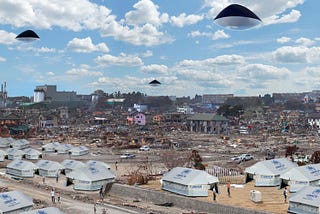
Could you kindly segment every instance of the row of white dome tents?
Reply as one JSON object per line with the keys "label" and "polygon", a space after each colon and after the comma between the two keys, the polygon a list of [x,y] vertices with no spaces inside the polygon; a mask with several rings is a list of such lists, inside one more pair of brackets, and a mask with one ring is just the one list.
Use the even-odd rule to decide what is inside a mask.
{"label": "row of white dome tents", "polygon": [[300,166],[293,168],[280,176],[281,181],[280,188],[287,186],[290,186],[290,192],[296,192],[300,189],[306,186],[315,186],[319,187],[320,185],[320,164],[310,164],[306,165]]}
{"label": "row of white dome tents", "polygon": [[1,136],[0,141],[0,148],[9,148],[9,147],[18,149],[22,149],[29,148],[30,146],[30,142],[28,140],[24,139],[18,139],[16,140],[10,137],[6,138],[2,138]]}
{"label": "row of white dome tents", "polygon": [[59,142],[52,142],[42,146],[42,151],[50,153],[51,152],[56,152],[59,154],[69,154],[73,156],[79,156],[89,154],[89,149],[85,146],[74,146],[70,144],[63,144]]}
{"label": "row of white dome tents", "polygon": [[8,160],[22,159],[23,157],[29,160],[36,160],[42,157],[42,153],[39,151],[35,149],[29,148],[27,148],[23,150],[13,148],[9,148],[5,150],[0,150],[0,161],[4,161],[7,157]]}
{"label": "row of white dome tents", "polygon": [[258,162],[251,166],[246,168],[245,170],[246,178],[246,182],[253,180],[255,181],[255,186],[279,186],[281,182],[280,175],[288,171],[293,168],[297,167],[298,165],[290,160],[286,158],[277,158],[279,159],[266,160]]}
{"label": "row of white dome tents", "polygon": [[253,179],[255,180],[255,186],[279,186],[280,189],[286,186],[290,186],[290,192],[295,192],[303,187],[308,186],[320,186],[320,164],[311,164],[302,166],[298,166],[297,164],[286,158],[277,159],[262,161],[257,163],[245,169],[246,177],[246,181]]}

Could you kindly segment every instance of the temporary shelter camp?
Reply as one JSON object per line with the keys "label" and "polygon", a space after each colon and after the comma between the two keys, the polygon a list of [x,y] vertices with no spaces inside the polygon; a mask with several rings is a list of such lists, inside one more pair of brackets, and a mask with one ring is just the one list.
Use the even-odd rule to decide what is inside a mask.
{"label": "temporary shelter camp", "polygon": [[106,168],[105,167],[96,165],[97,166],[87,166],[79,168],[76,169],[71,172],[66,174],[67,180],[67,185],[74,184],[74,189],[77,190],[97,190],[101,188],[101,186],[104,186],[105,184],[113,182],[115,178],[115,176],[111,171]]}
{"label": "temporary shelter camp", "polygon": [[77,146],[79,147],[75,147],[69,150],[69,154],[71,154],[73,156],[78,156],[85,155],[89,153],[89,149],[85,146]]}
{"label": "temporary shelter camp", "polygon": [[47,144],[43,146],[42,147],[42,151],[49,152],[56,152],[56,148],[61,145],[60,144],[59,142],[52,142]]}
{"label": "temporary shelter camp", "polygon": [[19,213],[22,214],[66,214],[58,208],[54,207],[47,207],[45,208],[37,209],[29,211]]}
{"label": "temporary shelter camp", "polygon": [[34,176],[34,172],[39,168],[33,163],[28,161],[19,160],[15,160],[7,164],[6,169],[6,173],[12,175],[20,177],[32,177]]}
{"label": "temporary shelter camp", "polygon": [[246,178],[246,182],[247,181],[254,179],[255,181],[255,186],[276,186],[280,185],[280,175],[286,172],[295,167],[297,167],[297,164],[293,162],[286,158],[278,158],[280,159],[276,159],[261,161],[245,169]]}
{"label": "temporary shelter camp", "polygon": [[69,159],[67,159],[61,162],[61,163],[65,169],[65,170],[61,172],[65,174],[66,174],[72,171],[77,168],[84,167],[86,166],[86,164],[80,161]]}
{"label": "temporary shelter camp", "polygon": [[16,140],[10,144],[11,149],[12,148],[19,149],[23,150],[21,149],[29,148],[30,146],[30,144],[28,140],[24,139],[19,139],[17,140]]}
{"label": "temporary shelter camp", "polygon": [[111,168],[108,164],[101,161],[91,160],[90,160],[86,162],[87,165],[91,167],[92,166],[101,166],[105,167],[110,170]]}
{"label": "temporary shelter camp", "polygon": [[5,160],[6,157],[7,159],[7,155],[8,155],[6,151],[2,150],[0,150],[0,160],[1,162]]}
{"label": "temporary shelter camp", "polygon": [[208,196],[208,190],[214,187],[216,188],[219,181],[217,177],[211,175],[204,171],[200,170],[193,169],[189,168],[177,167],[172,169],[163,175],[162,180],[162,189],[179,194],[187,196]]}
{"label": "temporary shelter camp", "polygon": [[35,164],[38,166],[39,170],[39,174],[40,176],[51,177],[55,177],[59,175],[60,173],[60,172],[64,170],[64,166],[58,162],[54,161],[46,160],[40,160]]}
{"label": "temporary shelter camp", "polygon": [[70,144],[60,144],[60,145],[56,147],[56,152],[59,154],[66,154],[68,153],[70,149],[72,149],[74,146]]}
{"label": "temporary shelter camp", "polygon": [[36,160],[42,157],[42,153],[39,151],[35,149],[29,148],[27,148],[23,150],[24,154],[24,157],[29,160]]}
{"label": "temporary shelter camp", "polygon": [[308,164],[310,165],[306,165],[293,168],[288,171],[280,176],[281,182],[281,186],[279,187],[284,187],[285,185],[289,185],[290,187],[290,192],[295,192],[303,187],[308,186],[319,186],[320,184],[320,164]]}
{"label": "temporary shelter camp", "polygon": [[320,212],[320,187],[316,187],[306,186],[308,187],[304,187],[300,190],[289,197],[289,206],[288,210],[290,213],[294,213],[313,214],[319,214]]}
{"label": "temporary shelter camp", "polygon": [[17,160],[15,159],[21,160],[24,154],[25,153],[21,150],[13,148],[8,148],[6,151],[8,155],[8,159],[11,160]]}
{"label": "temporary shelter camp", "polygon": [[33,199],[30,197],[26,195],[21,192],[17,191],[10,191],[8,192],[4,192],[0,193],[0,213],[3,214],[16,214],[31,210],[33,206]]}

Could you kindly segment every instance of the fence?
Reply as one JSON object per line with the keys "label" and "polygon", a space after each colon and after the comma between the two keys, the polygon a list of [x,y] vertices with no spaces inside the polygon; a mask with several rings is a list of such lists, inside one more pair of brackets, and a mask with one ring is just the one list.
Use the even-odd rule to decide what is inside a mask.
{"label": "fence", "polygon": [[231,168],[225,168],[217,166],[212,166],[212,168],[207,168],[206,170],[208,174],[218,177],[219,181],[219,183],[226,183],[230,181],[231,183],[238,184],[243,184],[245,181],[245,177],[239,170]]}

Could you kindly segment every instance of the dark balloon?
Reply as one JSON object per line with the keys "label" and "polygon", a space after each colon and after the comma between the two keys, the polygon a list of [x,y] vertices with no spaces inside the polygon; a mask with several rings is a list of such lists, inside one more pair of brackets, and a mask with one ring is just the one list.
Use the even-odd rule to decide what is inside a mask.
{"label": "dark balloon", "polygon": [[157,86],[161,84],[158,80],[154,80],[150,82],[149,85],[153,86]]}
{"label": "dark balloon", "polygon": [[27,41],[31,41],[40,39],[40,38],[34,31],[30,30],[27,30],[23,32],[16,36],[17,41],[18,40]]}
{"label": "dark balloon", "polygon": [[255,26],[261,23],[261,20],[257,15],[247,8],[241,5],[237,4],[231,4],[220,12],[214,19],[215,23],[221,26],[232,29],[238,30],[242,30],[250,28]]}

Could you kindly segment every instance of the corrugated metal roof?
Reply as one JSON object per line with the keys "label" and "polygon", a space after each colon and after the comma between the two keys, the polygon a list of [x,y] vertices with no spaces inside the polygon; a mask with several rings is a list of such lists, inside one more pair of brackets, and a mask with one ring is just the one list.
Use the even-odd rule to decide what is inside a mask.
{"label": "corrugated metal roof", "polygon": [[163,175],[162,180],[185,185],[191,185],[210,184],[219,182],[218,178],[209,174],[205,171],[188,168],[180,167],[175,167]]}

